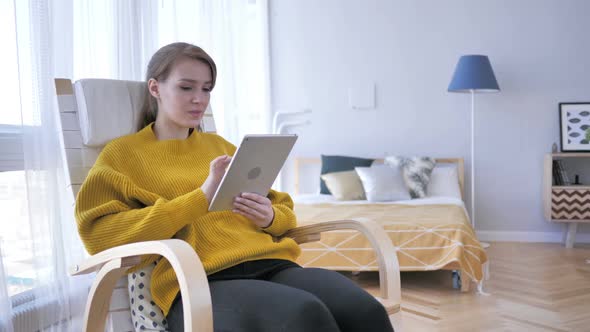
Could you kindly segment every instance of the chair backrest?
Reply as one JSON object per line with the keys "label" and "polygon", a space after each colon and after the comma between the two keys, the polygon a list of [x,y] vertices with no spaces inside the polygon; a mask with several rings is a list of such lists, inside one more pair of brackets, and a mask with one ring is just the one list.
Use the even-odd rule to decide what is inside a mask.
{"label": "chair backrest", "polygon": [[[66,176],[68,189],[73,194],[70,196],[71,204],[75,205],[75,198],[90,169],[95,162],[102,148],[110,141],[121,136],[136,132],[143,103],[146,86],[145,82],[99,79],[85,79],[77,81],[73,84],[70,79],[55,79],[55,83],[62,137],[62,148],[66,162]],[[127,286],[127,276],[119,280],[111,298],[107,327],[107,331],[135,331],[132,323]],[[216,128],[210,106],[205,114],[201,127],[205,132],[215,132]]]}

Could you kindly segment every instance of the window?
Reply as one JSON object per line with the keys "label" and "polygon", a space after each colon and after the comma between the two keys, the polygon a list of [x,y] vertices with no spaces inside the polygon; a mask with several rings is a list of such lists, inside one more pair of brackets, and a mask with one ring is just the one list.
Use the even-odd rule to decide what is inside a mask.
{"label": "window", "polygon": [[0,107],[0,124],[9,125],[21,125],[21,118],[19,94],[19,85],[14,83],[18,82],[17,50],[13,0],[0,0],[0,31],[2,50],[0,53],[0,61],[3,65],[3,78],[0,82],[0,91],[2,91],[2,107]]}
{"label": "window", "polygon": [[21,116],[19,87],[17,47],[15,25],[15,15],[13,0],[0,0],[0,41],[3,49],[0,53],[0,61],[3,65],[3,78],[0,82],[0,91],[2,91],[2,107],[0,107],[0,171],[15,170],[23,170],[22,142],[20,137],[22,120]]}
{"label": "window", "polygon": [[2,253],[5,272],[8,279],[8,295],[10,296],[32,288],[34,286],[35,274],[33,267],[33,261],[31,243],[31,237],[28,216],[28,210],[26,192],[25,171],[9,171],[7,172],[0,172],[0,210],[2,213],[0,220],[0,226],[2,230],[0,237],[0,250]]}
{"label": "window", "polygon": [[21,132],[22,121],[20,107],[19,80],[18,63],[13,0],[0,0],[0,42],[3,48],[0,54],[0,61],[3,65],[3,78],[0,82],[0,91],[2,91],[2,105],[0,109],[0,250],[4,267],[4,272],[8,279],[8,295],[13,295],[24,291],[33,287],[35,277],[32,262],[32,253],[27,201],[25,176],[23,158]]}

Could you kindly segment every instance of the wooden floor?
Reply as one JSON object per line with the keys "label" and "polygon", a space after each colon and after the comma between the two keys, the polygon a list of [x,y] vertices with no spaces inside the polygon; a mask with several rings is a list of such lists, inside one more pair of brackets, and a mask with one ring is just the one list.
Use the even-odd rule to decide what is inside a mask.
{"label": "wooden floor", "polygon": [[[451,271],[419,272],[402,272],[402,307],[404,332],[413,331],[590,331],[590,265],[587,261],[590,257],[590,245],[578,245],[573,249],[567,249],[558,244],[515,243],[494,243],[487,249],[490,260],[490,278],[484,285],[484,290],[489,296],[481,295],[474,292],[464,293],[452,288]],[[349,276],[370,292],[376,294],[378,285],[378,277],[376,273],[366,272],[358,276]]]}

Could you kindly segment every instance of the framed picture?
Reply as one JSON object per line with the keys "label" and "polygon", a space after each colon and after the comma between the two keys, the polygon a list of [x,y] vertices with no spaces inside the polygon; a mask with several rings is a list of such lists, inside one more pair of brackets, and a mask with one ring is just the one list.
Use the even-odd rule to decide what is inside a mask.
{"label": "framed picture", "polygon": [[576,103],[560,103],[559,106],[560,129],[561,145],[561,150],[564,152],[590,152],[590,102],[578,102]]}

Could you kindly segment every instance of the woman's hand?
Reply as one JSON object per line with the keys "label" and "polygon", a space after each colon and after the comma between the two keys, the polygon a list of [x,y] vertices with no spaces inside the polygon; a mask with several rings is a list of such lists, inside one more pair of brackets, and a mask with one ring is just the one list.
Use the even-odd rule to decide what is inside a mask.
{"label": "woman's hand", "polygon": [[255,193],[243,193],[234,199],[234,208],[232,211],[241,215],[249,219],[260,228],[265,228],[270,226],[274,218],[274,212],[271,201],[268,198]]}
{"label": "woman's hand", "polygon": [[232,158],[226,155],[215,158],[210,164],[210,171],[208,176],[201,188],[204,193],[206,197],[208,202],[210,203],[216,190],[219,185]]}

